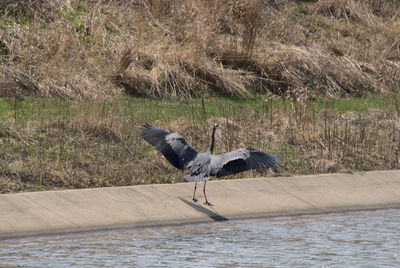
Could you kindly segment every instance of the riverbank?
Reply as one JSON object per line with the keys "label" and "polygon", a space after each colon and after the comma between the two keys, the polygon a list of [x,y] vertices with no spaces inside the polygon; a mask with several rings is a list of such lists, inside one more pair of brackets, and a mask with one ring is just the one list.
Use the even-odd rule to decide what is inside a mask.
{"label": "riverbank", "polygon": [[75,189],[183,182],[182,175],[140,137],[138,129],[142,124],[147,123],[178,132],[196,149],[203,152],[209,146],[210,130],[215,122],[225,130],[217,134],[216,154],[244,147],[249,147],[282,157],[280,173],[253,171],[228,178],[265,177],[396,169],[400,168],[400,75],[398,30],[400,5],[398,1],[280,1],[226,0],[189,2],[164,0],[100,1],[85,0],[79,1],[18,0],[0,2],[0,194],[30,191]]}
{"label": "riverbank", "polygon": [[382,1],[325,0],[321,1],[281,0],[277,1],[243,0],[194,1],[144,0],[118,1],[9,0],[0,2],[0,96],[24,97],[29,96],[58,96],[68,99],[81,100],[116,97],[123,92],[138,96],[168,96],[193,97],[208,94],[240,96],[252,93],[271,94],[294,97],[299,100],[313,99],[319,96],[360,96],[369,93],[397,92],[400,79],[399,48],[399,2],[394,0]]}
{"label": "riverbank", "polygon": [[400,112],[399,107],[400,95],[389,94],[357,98],[317,100],[302,104],[276,97],[257,95],[239,98],[210,97],[184,100],[169,99],[152,99],[127,96],[107,101],[72,102],[56,98],[28,98],[24,100],[12,98],[0,98],[0,193],[10,193],[32,191],[77,189],[103,187],[128,186],[142,184],[173,183],[184,182],[182,175],[156,150],[139,136],[139,127],[145,123],[179,132],[197,151],[204,151],[209,147],[211,130],[214,123],[218,123],[222,130],[217,132],[215,154],[248,147],[279,156],[282,160],[280,172],[252,171],[226,177],[230,179],[244,178],[303,175],[342,172],[354,172],[396,169],[400,168]]}
{"label": "riverbank", "polygon": [[176,224],[184,224],[233,219],[293,215],[324,213],[371,209],[400,208],[400,170],[392,170],[349,174],[333,174],[287,177],[210,181],[207,185],[208,199],[215,205],[211,207],[202,205],[204,199],[199,189],[197,195],[199,202],[194,204],[191,199],[194,185],[190,183],[147,185],[59,191],[51,191],[0,195],[0,211],[3,216],[0,226],[0,238],[8,238],[35,235],[53,234],[122,228]]}

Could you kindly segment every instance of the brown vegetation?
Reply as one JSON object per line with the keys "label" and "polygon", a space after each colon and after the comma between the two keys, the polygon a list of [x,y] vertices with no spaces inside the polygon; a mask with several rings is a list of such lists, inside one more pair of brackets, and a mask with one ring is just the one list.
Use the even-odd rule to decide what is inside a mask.
{"label": "brown vegetation", "polygon": [[[281,156],[283,160],[279,175],[358,171],[400,168],[400,112],[398,96],[400,81],[400,2],[395,0],[326,0],[312,1],[278,0],[199,0],[195,1],[149,0],[110,1],[106,0],[14,0],[0,1],[0,96],[10,98],[0,98],[0,189],[2,193],[29,190],[94,187],[182,181],[182,175],[139,137],[138,128],[145,121],[178,131],[196,148],[204,151],[209,144],[210,126],[217,121],[223,128],[217,138],[217,153],[241,147],[252,147]],[[387,98],[384,109],[365,112],[343,112],[319,109],[317,102],[295,102],[321,96],[360,96],[371,92],[378,93],[396,92]],[[225,98],[218,98],[218,103],[208,104],[219,110],[211,119],[204,105],[196,106],[196,98],[177,101],[178,109],[173,115],[156,100],[143,98],[132,105],[124,102],[136,102],[138,98],[119,98],[124,92],[137,96],[187,97],[217,95],[241,95],[256,93],[257,101],[263,101],[263,108],[224,104]],[[270,175],[256,171],[234,177]],[[62,98],[29,98],[29,96],[57,96]],[[274,96],[294,97],[294,101]]]}
{"label": "brown vegetation", "polygon": [[55,95],[73,99],[87,99],[119,95],[123,90],[135,95],[152,96],[194,96],[206,93],[221,94],[271,93],[305,99],[318,95],[361,95],[367,92],[387,92],[399,90],[400,76],[400,31],[399,2],[375,0],[330,0],[308,1],[281,0],[267,1],[256,0],[176,1],[163,0],[99,1],[88,0],[79,1],[18,0],[14,1],[2,1],[0,25],[0,94],[4,96]]}
{"label": "brown vegetation", "polygon": [[[147,101],[131,106],[119,101],[92,103],[38,100],[32,103],[15,100],[9,113],[1,116],[0,131],[0,193],[23,191],[130,185],[138,184],[183,182],[182,173],[167,162],[158,151],[141,139],[138,128],[142,123],[164,118],[168,110],[158,102]],[[175,130],[187,139],[198,151],[204,151],[209,147],[211,126],[215,123],[219,123],[223,129],[217,132],[216,141],[216,154],[244,147],[251,147],[280,156],[283,160],[278,174],[268,171],[246,172],[229,178],[360,171],[400,168],[400,109],[396,103],[387,102],[390,107],[397,110],[390,112],[371,110],[364,112],[350,112],[344,113],[326,110],[321,111],[312,105],[299,105],[289,101],[282,105],[278,105],[272,100],[266,100],[260,109],[248,106],[242,107],[213,100],[205,101],[205,107],[213,106],[218,109],[218,116],[208,117],[203,105],[191,101],[176,105],[176,109],[182,112],[170,121],[164,119],[152,123],[158,126]]]}

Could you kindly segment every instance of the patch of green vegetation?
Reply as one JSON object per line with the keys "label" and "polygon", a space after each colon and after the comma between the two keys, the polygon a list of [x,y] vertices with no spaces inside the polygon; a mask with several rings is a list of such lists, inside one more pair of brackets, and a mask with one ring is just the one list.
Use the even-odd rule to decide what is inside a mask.
{"label": "patch of green vegetation", "polygon": [[1,18],[4,17],[10,22],[8,23],[16,23],[20,25],[26,25],[30,23],[33,19],[33,17],[29,14],[26,13],[22,11],[8,11],[0,10],[0,16]]}
{"label": "patch of green vegetation", "polygon": [[55,98],[28,98],[24,99],[6,98],[0,98],[0,120],[4,121],[10,119],[14,119],[16,123],[22,124],[26,124],[29,120],[38,120],[46,118],[51,118],[64,117],[70,115],[74,110],[73,104],[64,99],[53,97]]}
{"label": "patch of green vegetation", "polygon": [[338,98],[322,98],[318,100],[315,104],[318,110],[329,109],[336,110],[342,112],[352,111],[361,112],[367,111],[370,109],[377,109],[382,110],[388,112],[393,112],[396,108],[396,99],[399,103],[400,94],[392,94],[388,95],[380,94],[373,95],[368,95],[360,97]]}
{"label": "patch of green vegetation", "polygon": [[104,27],[107,33],[110,34],[118,34],[118,29],[117,29],[108,21],[107,20],[104,24]]}
{"label": "patch of green vegetation", "polygon": [[[127,96],[120,97],[116,102],[121,112],[126,115],[130,115],[131,117],[140,118],[140,121],[155,121],[170,122],[182,118],[192,121],[201,121],[208,118],[219,117],[224,117],[228,115],[248,114],[246,111],[263,112],[266,106],[282,107],[284,104],[284,99],[272,97],[267,97],[260,95],[253,95],[244,97],[211,97],[184,99],[172,98],[146,98]],[[115,102],[111,102],[105,105],[110,105],[116,109]]]}
{"label": "patch of green vegetation", "polygon": [[[244,97],[212,97],[185,99],[171,98],[167,99],[134,97],[125,95],[111,100],[103,100],[80,102],[72,102],[59,98],[30,98],[24,99],[0,98],[0,119],[4,121],[11,118],[24,125],[31,120],[42,120],[59,118],[64,120],[79,115],[79,113],[92,114],[100,118],[106,118],[111,115],[124,116],[143,122],[161,121],[166,123],[181,119],[195,122],[215,117],[246,116],[252,113],[265,113],[271,109],[277,111],[302,105],[291,99],[280,98],[275,96],[251,95]],[[308,102],[306,106],[317,111],[334,110],[341,112],[353,111],[358,112],[364,112],[370,109],[376,109],[396,114],[400,101],[400,94],[392,95],[369,95],[361,97],[341,98],[322,98]]]}
{"label": "patch of green vegetation", "polygon": [[[85,21],[87,15],[88,17],[89,10],[86,6],[74,3],[70,3],[72,8],[68,9],[57,9],[57,13],[60,18],[67,20],[71,28],[79,35],[79,39],[86,45],[91,46],[95,45],[98,41],[96,37],[92,34],[90,28]],[[108,25],[109,29],[111,25]]]}
{"label": "patch of green vegetation", "polygon": [[65,18],[71,22],[74,22],[77,17],[84,15],[89,12],[88,8],[82,5],[75,3],[71,3],[71,9],[59,9],[58,8],[57,13],[60,18]]}

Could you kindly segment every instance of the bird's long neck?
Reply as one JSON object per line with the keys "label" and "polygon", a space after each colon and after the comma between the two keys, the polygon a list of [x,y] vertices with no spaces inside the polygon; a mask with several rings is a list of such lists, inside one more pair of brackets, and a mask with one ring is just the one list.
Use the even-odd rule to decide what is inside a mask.
{"label": "bird's long neck", "polygon": [[215,140],[215,135],[216,127],[214,127],[212,131],[211,140],[211,144],[209,150],[211,154],[213,153]]}

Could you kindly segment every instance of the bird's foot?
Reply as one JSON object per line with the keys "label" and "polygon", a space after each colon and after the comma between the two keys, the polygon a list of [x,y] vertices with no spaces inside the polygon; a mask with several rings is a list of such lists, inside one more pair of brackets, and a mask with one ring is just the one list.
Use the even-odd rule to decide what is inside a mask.
{"label": "bird's foot", "polygon": [[192,202],[196,202],[199,201],[195,198],[191,199],[194,201]]}
{"label": "bird's foot", "polygon": [[205,204],[203,205],[213,206],[213,204],[207,201],[203,203]]}

